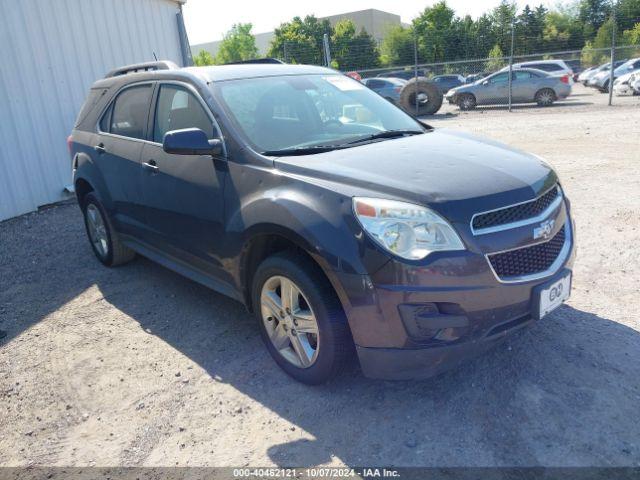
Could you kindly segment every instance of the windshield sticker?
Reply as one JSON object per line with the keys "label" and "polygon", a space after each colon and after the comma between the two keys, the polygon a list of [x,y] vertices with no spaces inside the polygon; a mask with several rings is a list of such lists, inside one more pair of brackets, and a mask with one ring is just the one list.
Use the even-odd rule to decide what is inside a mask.
{"label": "windshield sticker", "polygon": [[331,76],[323,77],[326,81],[330,83],[335,87],[342,91],[360,90],[365,88],[365,86],[359,82],[347,77],[343,76]]}

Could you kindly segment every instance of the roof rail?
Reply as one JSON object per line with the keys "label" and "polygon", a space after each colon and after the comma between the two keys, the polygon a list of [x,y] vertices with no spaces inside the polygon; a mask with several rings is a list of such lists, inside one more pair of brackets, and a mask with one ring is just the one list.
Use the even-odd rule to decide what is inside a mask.
{"label": "roof rail", "polygon": [[153,62],[146,62],[119,67],[107,73],[105,78],[109,78],[124,75],[131,73],[161,70],[171,70],[180,68],[173,62],[169,61],[155,61]]}
{"label": "roof rail", "polygon": [[259,58],[255,59],[245,60],[240,61],[230,62],[225,63],[225,65],[248,64],[284,64],[285,62],[275,58]]}

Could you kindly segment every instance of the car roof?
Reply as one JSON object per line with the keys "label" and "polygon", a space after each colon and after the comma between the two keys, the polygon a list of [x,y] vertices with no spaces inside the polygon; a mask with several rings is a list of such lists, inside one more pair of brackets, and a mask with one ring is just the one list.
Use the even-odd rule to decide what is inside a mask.
{"label": "car roof", "polygon": [[240,64],[200,67],[190,67],[182,69],[187,72],[191,72],[205,78],[209,82],[223,81],[230,80],[252,78],[287,75],[324,74],[341,74],[340,72],[327,68],[308,65],[272,64]]}
{"label": "car roof", "polygon": [[537,64],[561,64],[559,65],[565,64],[564,60],[534,60],[530,61],[520,62],[515,65]]}
{"label": "car roof", "polygon": [[136,72],[103,78],[94,83],[94,87],[109,87],[115,84],[122,85],[135,82],[161,80],[197,80],[209,83],[231,80],[277,76],[320,74],[342,74],[329,68],[306,65],[274,64],[257,63],[253,64],[246,64],[233,64],[216,66],[192,67]]}

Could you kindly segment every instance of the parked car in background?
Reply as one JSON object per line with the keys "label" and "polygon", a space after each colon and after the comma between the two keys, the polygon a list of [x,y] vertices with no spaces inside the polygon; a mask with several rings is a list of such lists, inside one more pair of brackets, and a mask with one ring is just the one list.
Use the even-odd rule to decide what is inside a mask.
{"label": "parked car in background", "polygon": [[[376,76],[378,77],[389,78],[399,78],[409,80],[415,77],[415,71],[412,69],[407,69],[403,70],[398,70],[386,72],[381,73]],[[423,77],[428,76],[428,72],[424,70],[418,69],[418,76]]]}
{"label": "parked car in background", "polygon": [[369,78],[362,80],[362,83],[386,99],[397,105],[399,102],[401,89],[407,82],[407,80],[399,78],[383,78],[375,77],[373,78]]}
{"label": "parked car in background", "polygon": [[[570,79],[570,83],[573,83],[573,76],[574,74],[571,68],[562,60],[542,60],[536,61],[522,62],[513,64],[513,69],[529,68],[543,71],[547,73],[551,76],[560,77],[567,75]],[[508,66],[501,70],[508,70]]]}
{"label": "parked car in background", "polygon": [[585,70],[581,73],[579,75],[577,81],[581,83],[586,86],[589,79],[607,65],[606,63],[605,65],[595,66],[590,67]]}
{"label": "parked car in background", "polygon": [[[571,87],[568,76],[556,77],[539,70],[526,68],[520,68],[512,71],[512,103],[526,103],[535,102],[542,106],[552,105],[556,100],[568,97],[571,93]],[[507,104],[509,96],[509,71],[500,71],[470,85],[465,85],[452,89],[447,93],[446,98],[449,103],[458,105],[461,110],[473,109],[477,105]]]}
{"label": "parked car in background", "polygon": [[109,268],[132,260],[137,253],[240,302],[251,311],[269,354],[284,371],[301,382],[315,384],[327,381],[356,353],[365,376],[389,379],[409,379],[430,377],[490,348],[559,307],[569,297],[575,250],[570,206],[555,171],[540,158],[495,142],[482,140],[462,132],[433,129],[389,103],[357,81],[328,68],[300,65],[234,65],[183,68],[157,62],[120,68],[94,84],[68,140],[75,190],[92,250],[99,261]]}
{"label": "parked car in background", "polygon": [[[602,92],[608,91],[608,85],[610,80],[611,72],[611,67],[610,63],[590,77],[587,83],[587,86],[592,87],[598,89]],[[624,59],[614,62],[614,80],[616,77],[615,71],[623,65],[629,60]]]}
{"label": "parked car in background", "polygon": [[490,72],[483,72],[479,73],[471,74],[465,77],[465,84],[468,84],[473,83],[478,80],[485,78],[492,73]]}
{"label": "parked car in background", "polygon": [[640,78],[640,70],[622,75],[615,80],[613,90],[616,95],[621,96],[635,95],[636,93],[632,86],[636,78],[636,77]]}
{"label": "parked car in background", "polygon": [[581,60],[577,59],[573,59],[571,60],[564,60],[565,64],[572,70],[573,74],[573,78],[574,82],[578,81],[579,74],[585,69],[582,66]]}
{"label": "parked car in background", "polygon": [[634,91],[636,95],[640,95],[640,74],[636,73],[633,79],[631,81],[630,79],[630,84]]}
{"label": "parked car in background", "polygon": [[[637,70],[640,70],[640,57],[630,59],[616,67],[613,72],[613,77],[614,81],[619,77],[628,73],[631,73]],[[593,78],[593,86],[603,93],[608,93],[609,89],[609,84],[611,80],[610,70],[596,74]]]}
{"label": "parked car in background", "polygon": [[433,83],[437,85],[440,91],[445,94],[452,88],[457,87],[466,83],[465,79],[462,75],[454,74],[447,74],[443,75],[439,75],[435,76],[430,79]]}

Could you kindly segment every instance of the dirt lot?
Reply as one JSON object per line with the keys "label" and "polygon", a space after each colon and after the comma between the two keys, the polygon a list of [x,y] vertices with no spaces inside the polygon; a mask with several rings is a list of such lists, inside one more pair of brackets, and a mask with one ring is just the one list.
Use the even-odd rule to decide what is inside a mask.
{"label": "dirt lot", "polygon": [[472,130],[541,155],[556,167],[574,207],[579,248],[572,296],[567,305],[491,353],[438,378],[414,384],[365,380],[355,365],[330,385],[312,388],[295,383],[277,368],[263,347],[252,318],[237,304],[142,258],[116,270],[103,268],[92,256],[76,205],[65,205],[0,223],[0,327],[9,333],[0,343],[0,465],[226,465],[319,465],[477,466],[494,465],[529,466],[640,465],[640,324],[637,316],[640,309],[640,99],[617,99],[618,107],[605,108],[606,96],[579,89],[567,104],[546,109],[518,108],[512,114],[496,108],[461,114],[451,107],[429,121],[436,126]]}

